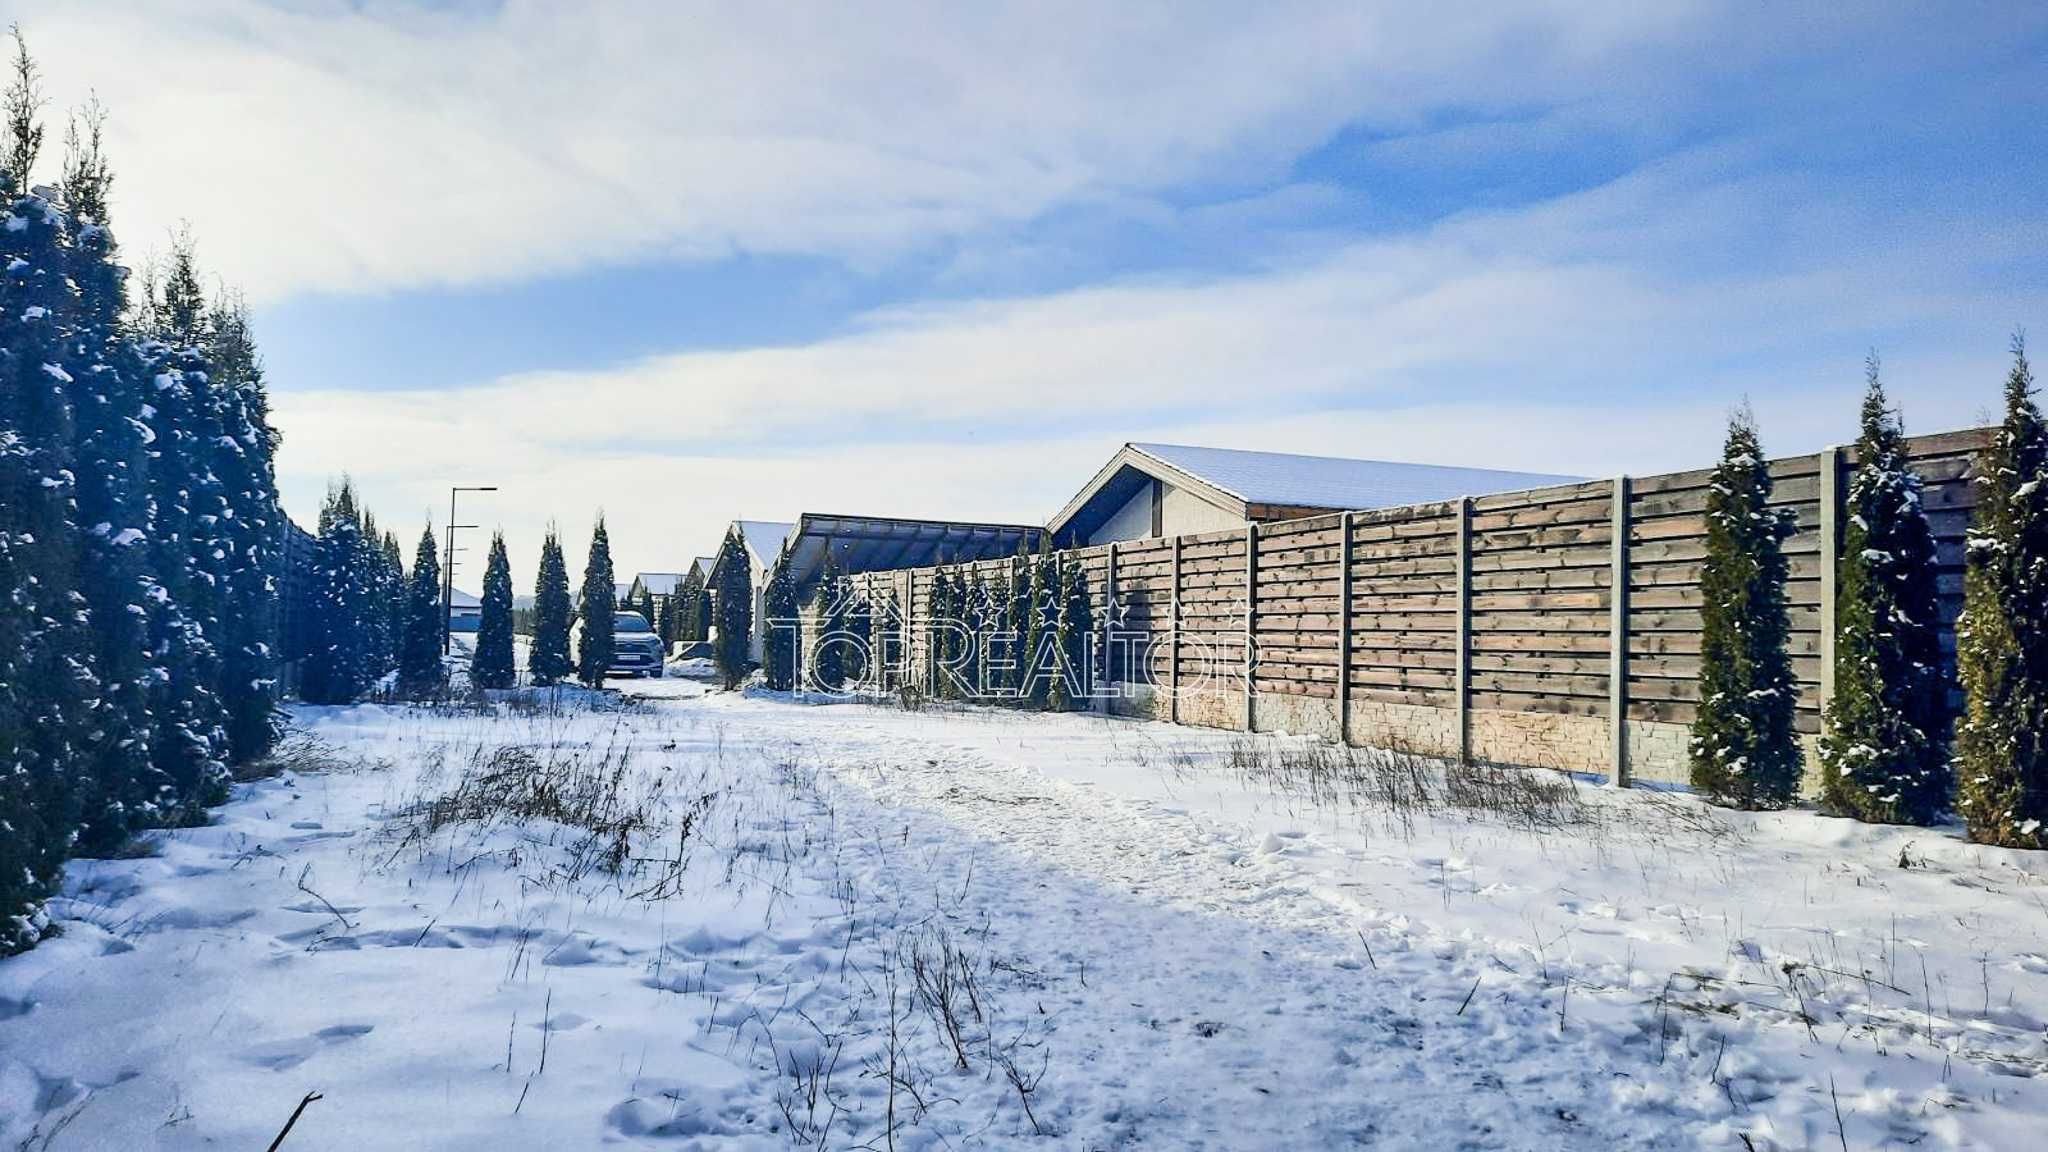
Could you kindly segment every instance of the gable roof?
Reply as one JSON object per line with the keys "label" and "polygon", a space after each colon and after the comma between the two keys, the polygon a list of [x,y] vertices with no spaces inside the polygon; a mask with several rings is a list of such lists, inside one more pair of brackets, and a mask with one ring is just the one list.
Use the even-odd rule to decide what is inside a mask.
{"label": "gable roof", "polygon": [[451,588],[450,593],[450,608],[481,608],[481,603],[479,598],[458,588]]}
{"label": "gable roof", "polygon": [[741,532],[743,541],[756,564],[763,569],[771,566],[780,555],[785,543],[796,527],[793,523],[778,522],[738,520],[733,523]]}
{"label": "gable roof", "polygon": [[653,595],[666,596],[673,594],[684,578],[683,573],[669,572],[642,572],[636,574],[633,582]]}
{"label": "gable roof", "polygon": [[692,560],[691,570],[697,574],[700,580],[708,580],[715,561],[715,556],[699,556]]}
{"label": "gable roof", "polygon": [[1182,488],[1242,518],[1253,519],[1255,512],[1307,514],[1313,511],[1383,508],[1579,482],[1581,477],[1458,466],[1420,464],[1194,446],[1128,442],[1059,513],[1049,525],[1060,539],[1089,532],[1152,478]]}
{"label": "gable roof", "polygon": [[1200,479],[1249,504],[1350,509],[1390,507],[1578,482],[1584,477],[1530,473],[1483,468],[1394,462],[1151,443],[1132,443],[1130,448]]}
{"label": "gable roof", "polygon": [[717,570],[731,551],[729,544],[731,536],[737,533],[753,567],[764,571],[772,566],[781,553],[784,543],[795,530],[795,524],[782,522],[735,520],[731,522],[726,542],[722,542],[716,555],[711,558],[705,571],[706,584],[714,583]]}

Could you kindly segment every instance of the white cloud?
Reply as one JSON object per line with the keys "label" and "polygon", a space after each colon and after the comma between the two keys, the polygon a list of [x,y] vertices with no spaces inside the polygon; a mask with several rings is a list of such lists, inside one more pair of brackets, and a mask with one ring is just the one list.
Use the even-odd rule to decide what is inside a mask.
{"label": "white cloud", "polygon": [[[528,374],[461,391],[280,393],[286,479],[303,519],[325,478],[353,467],[385,515],[440,508],[448,482],[494,483],[516,554],[530,558],[550,517],[580,540],[596,507],[608,510],[622,564],[660,569],[710,546],[727,520],[822,511],[1039,521],[1058,508],[1121,440],[1145,438],[1597,475],[1701,466],[1712,456],[1727,408],[1747,394],[1758,406],[1773,451],[1804,451],[1848,436],[1865,348],[1886,338],[1890,378],[1915,430],[1966,426],[1994,396],[2008,324],[2048,309],[2048,296],[1953,291],[1968,269],[1931,234],[1920,248],[1864,254],[1802,253],[1746,273],[1682,280],[1663,271],[1668,252],[1727,242],[1762,204],[1786,205],[1784,187],[1717,183],[1682,165],[1517,213],[1464,218],[1412,236],[1358,243],[1314,262],[1221,279],[1111,283],[1054,295],[899,309],[870,316],[859,332],[802,346],[687,353],[593,372]],[[1826,216],[1826,204],[1807,199],[1796,210]]]}
{"label": "white cloud", "polygon": [[182,217],[193,221],[210,265],[261,301],[304,289],[351,291],[500,280],[629,259],[751,251],[877,259],[911,246],[1032,218],[1062,204],[1143,193],[1188,179],[1264,180],[1343,124],[1412,125],[1436,110],[1484,111],[1598,93],[1651,47],[1683,42],[1699,21],[1692,5],[1533,3],[1515,7],[1355,3],[1233,4],[822,5],[568,4],[530,0],[432,10],[404,4],[237,0],[108,0],[43,8],[24,17],[59,109],[95,88],[112,110],[118,227],[138,251]]}

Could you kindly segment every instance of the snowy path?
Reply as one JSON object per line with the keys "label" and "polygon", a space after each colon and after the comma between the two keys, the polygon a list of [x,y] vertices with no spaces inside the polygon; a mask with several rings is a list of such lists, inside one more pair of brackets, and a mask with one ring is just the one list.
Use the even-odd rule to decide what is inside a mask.
{"label": "snowy path", "polygon": [[[351,764],[248,786],[215,825],[166,837],[156,857],[75,866],[62,939],[0,965],[0,1148],[263,1147],[304,1092],[322,1090],[287,1148],[837,1147],[1516,1148],[1683,1146],[2015,1147],[2042,1122],[2048,914],[2038,862],[1966,848],[1936,834],[1856,829],[1802,815],[1717,823],[1688,802],[1598,792],[1589,801],[1611,817],[1586,831],[1538,834],[1452,818],[1401,827],[1248,787],[1223,767],[1231,736],[1098,720],[802,706],[660,682],[627,688],[655,700],[639,710],[493,718],[355,709],[306,714],[314,730]],[[509,744],[569,762],[630,765],[633,795],[660,796],[665,812],[713,792],[679,883],[656,898],[630,898],[631,884],[560,876],[574,836],[542,822],[452,828],[407,840],[401,814]],[[1783,969],[1787,958],[1857,977]]]}

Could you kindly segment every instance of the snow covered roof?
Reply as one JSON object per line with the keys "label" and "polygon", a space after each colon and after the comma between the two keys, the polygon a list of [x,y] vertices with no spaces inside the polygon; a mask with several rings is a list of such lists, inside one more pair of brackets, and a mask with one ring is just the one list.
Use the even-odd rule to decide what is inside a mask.
{"label": "snow covered roof", "polygon": [[684,578],[684,574],[676,572],[642,572],[635,575],[634,583],[651,594],[659,596],[667,596],[673,594]]}
{"label": "snow covered roof", "polygon": [[764,569],[772,565],[779,556],[786,541],[795,530],[794,523],[739,520],[733,522],[757,565]]}
{"label": "snow covered roof", "polygon": [[708,581],[712,567],[715,562],[715,556],[701,556],[694,558],[690,569],[695,572],[701,580]]}
{"label": "snow covered roof", "polygon": [[1130,448],[1203,480],[1222,491],[1253,504],[1351,509],[1390,507],[1577,482],[1583,477],[1508,471],[1485,468],[1407,463],[1151,443],[1132,443]]}
{"label": "snow covered roof", "polygon": [[1150,477],[1193,491],[1247,519],[1320,510],[1383,508],[1578,482],[1582,477],[1459,466],[1408,463],[1182,445],[1128,442],[1052,521],[1051,527],[1062,541],[1075,533],[1068,529],[1092,530],[1092,521],[1120,506]]}
{"label": "snow covered roof", "polygon": [[[730,534],[737,534],[748,555],[752,567],[762,572],[771,567],[780,555],[785,542],[795,530],[795,524],[783,522],[736,520],[731,522]],[[706,562],[705,577],[707,583],[713,582],[715,570],[725,559],[729,549],[722,543],[717,556]]]}
{"label": "snow covered roof", "polygon": [[474,608],[480,608],[481,603],[479,598],[460,589],[450,589],[450,606],[455,609]]}

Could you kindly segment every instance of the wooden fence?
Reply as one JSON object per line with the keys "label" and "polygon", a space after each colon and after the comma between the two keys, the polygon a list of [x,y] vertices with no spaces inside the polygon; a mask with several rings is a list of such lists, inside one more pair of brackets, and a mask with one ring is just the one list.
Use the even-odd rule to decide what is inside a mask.
{"label": "wooden fence", "polygon": [[[1355,743],[1648,780],[1684,780],[1686,732],[1697,701],[1708,470],[1582,483],[1404,507],[1329,514],[1233,530],[1076,549],[1103,634],[1097,675],[1118,689],[1104,705],[1110,711],[1215,727],[1321,733]],[[1831,683],[1834,589],[1844,491],[1856,461],[1853,447],[1771,461],[1775,504],[1796,525],[1785,546],[1790,563],[1791,653],[1800,688],[1798,727],[1811,746]],[[1953,654],[1952,624],[1961,602],[1964,535],[1973,498],[1968,470],[1993,430],[1975,429],[1909,440],[1937,543],[1945,647]],[[856,576],[903,646],[898,668],[924,666],[933,568]],[[1014,560],[961,565],[991,578]]]}

